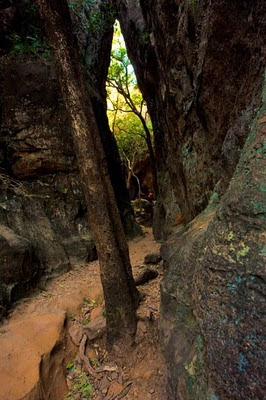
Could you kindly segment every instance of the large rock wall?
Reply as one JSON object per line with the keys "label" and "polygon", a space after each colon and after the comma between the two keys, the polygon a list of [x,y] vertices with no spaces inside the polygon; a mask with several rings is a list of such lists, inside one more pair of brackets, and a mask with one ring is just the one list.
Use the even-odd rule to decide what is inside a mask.
{"label": "large rock wall", "polygon": [[160,323],[161,335],[161,340],[167,363],[167,392],[169,400],[210,400],[206,379],[206,369],[204,363],[204,357],[206,350],[203,346],[203,340],[197,321],[193,312],[195,304],[194,305],[193,296],[195,289],[193,282],[195,274],[199,265],[197,261],[201,252],[205,235],[208,227],[215,215],[216,210],[215,206],[211,206],[208,211],[203,213],[176,234],[173,238],[163,245],[161,253],[164,260],[164,279],[161,288],[161,319]]}
{"label": "large rock wall", "polygon": [[161,218],[175,201],[163,188],[173,189],[187,226],[179,229],[162,248],[165,270],[161,294],[161,335],[168,367],[168,399],[210,400],[263,399],[265,343],[263,336],[262,309],[265,304],[265,250],[263,246],[265,217],[265,192],[263,170],[265,163],[265,110],[257,117],[262,103],[261,96],[266,57],[265,49],[266,27],[265,21],[266,3],[260,0],[253,2],[234,1],[146,0],[116,0],[118,13],[130,57],[134,65],[140,87],[147,102],[153,122],[159,171]]}
{"label": "large rock wall", "polygon": [[28,55],[19,55],[15,57],[3,57],[1,61],[1,109],[2,113],[1,124],[1,140],[2,160],[1,167],[9,172],[15,178],[21,180],[35,179],[50,174],[55,174],[61,172],[73,172],[78,170],[73,152],[73,146],[71,138],[71,132],[67,114],[61,101],[55,73],[50,60],[42,59]]}
{"label": "large rock wall", "polygon": [[117,0],[118,13],[130,57],[134,65],[140,87],[148,104],[154,127],[156,151],[159,158],[159,180],[164,181],[169,170],[173,188],[184,218],[188,222],[206,207],[215,186],[219,180],[222,191],[226,189],[238,161],[241,149],[245,142],[251,120],[259,105],[258,97],[261,90],[262,74],[265,63],[265,2],[260,0],[255,2],[229,1],[151,0]]}
{"label": "large rock wall", "polygon": [[227,191],[219,203],[218,194],[214,192],[212,202],[206,210],[164,245],[162,253],[165,260],[166,271],[162,287],[162,339],[168,364],[168,387],[169,399],[186,399],[259,400],[264,398],[265,378],[265,328],[263,310],[265,306],[265,221],[266,215],[265,174],[266,100],[265,91],[264,96],[264,105],[253,122],[249,136],[241,156],[238,166]]}
{"label": "large rock wall", "polygon": [[[60,97],[55,75],[50,61],[32,56],[19,55],[15,57],[2,57],[1,62],[0,78],[1,82],[1,131],[0,135],[1,157],[0,183],[1,187],[0,198],[0,219],[2,224],[11,228],[13,232],[31,243],[35,261],[32,268],[33,276],[46,279],[51,276],[62,272],[70,268],[70,260],[85,261],[96,257],[95,247],[93,243],[86,218],[86,209],[80,186],[80,181],[76,163],[72,148],[70,125]],[[31,284],[36,284],[37,279],[28,279],[29,283],[20,294],[24,294]],[[14,296],[10,296],[9,301],[5,295],[6,300],[2,305],[7,307],[14,301]],[[23,270],[17,282],[15,274],[13,285],[18,286],[23,279]],[[12,267],[9,259],[2,268]]]}
{"label": "large rock wall", "polygon": [[[0,222],[13,230],[13,234],[29,240],[33,248],[35,263],[32,268],[33,276],[47,278],[70,268],[70,260],[82,261],[93,260],[97,256],[88,224],[86,207],[82,192],[77,162],[73,150],[70,122],[61,97],[53,64],[38,15],[37,9],[31,1],[23,0],[15,2],[6,1],[0,12],[4,24],[0,27],[1,56],[0,61],[0,109],[1,113],[0,148]],[[110,58],[113,18],[109,11],[104,8],[93,11],[99,16],[99,25],[93,26],[89,25],[90,9],[85,13],[83,9],[73,9],[73,20],[77,40],[88,76],[88,86],[106,154],[110,174],[125,230],[129,237],[139,233],[139,228],[135,222],[121,168],[119,155],[115,141],[110,131],[106,114],[105,83]],[[3,306],[8,307],[12,301],[13,296],[3,296],[4,300]],[[35,37],[36,50],[26,37]],[[36,279],[28,279],[29,283],[24,289],[29,289],[31,283],[36,283]],[[19,285],[14,276],[14,285]],[[107,10],[109,15],[104,15]]]}

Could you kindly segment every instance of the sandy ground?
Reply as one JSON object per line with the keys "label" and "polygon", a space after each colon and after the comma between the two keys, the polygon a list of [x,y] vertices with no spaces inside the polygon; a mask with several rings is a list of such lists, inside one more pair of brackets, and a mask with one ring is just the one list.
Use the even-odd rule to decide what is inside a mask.
{"label": "sandy ground", "polygon": [[[60,337],[66,333],[72,321],[82,321],[85,305],[90,302],[99,308],[99,304],[103,307],[98,261],[83,265],[76,265],[71,271],[49,281],[41,291],[36,291],[28,298],[18,303],[8,318],[0,327],[0,400],[36,399],[32,395],[39,384],[42,363],[48,365],[47,356],[56,345]],[[138,312],[141,318],[138,327],[135,347],[128,356],[125,365],[117,367],[111,371],[99,374],[95,382],[93,398],[97,399],[154,400],[165,400],[164,385],[165,364],[158,345],[159,285],[162,275],[161,271],[158,278],[144,285],[140,289],[145,295]],[[159,244],[154,241],[150,230],[145,227],[145,237],[135,239],[129,243],[130,256],[134,274],[137,275],[143,267],[143,261],[146,254],[159,251]],[[66,390],[71,388],[71,379],[66,379],[67,374],[71,378],[71,372],[61,365],[67,358],[57,357],[57,368],[48,366],[50,376],[62,383],[48,395],[51,400],[88,398],[75,394],[72,398],[70,391],[67,398]],[[104,347],[104,342],[101,338],[101,342],[91,342],[87,349],[87,354],[99,359],[105,357],[108,361],[108,355]],[[71,356],[78,352],[78,347],[71,344]],[[43,384],[49,385],[49,380]],[[153,268],[160,269],[160,265]],[[54,358],[52,362],[56,363]]]}

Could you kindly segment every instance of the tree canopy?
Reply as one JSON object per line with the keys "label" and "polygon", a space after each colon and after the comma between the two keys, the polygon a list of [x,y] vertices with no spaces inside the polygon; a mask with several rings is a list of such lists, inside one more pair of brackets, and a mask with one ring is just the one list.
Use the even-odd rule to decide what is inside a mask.
{"label": "tree canopy", "polygon": [[120,27],[117,21],[114,28],[114,34],[110,65],[108,73],[107,85],[108,103],[108,115],[110,127],[116,138],[120,152],[124,153],[131,160],[134,154],[140,156],[147,152],[145,130],[139,117],[141,115],[151,133],[152,131],[152,126],[143,97],[138,87],[133,67],[128,57],[123,37],[121,33]]}
{"label": "tree canopy", "polygon": [[156,196],[158,193],[156,160],[153,147],[153,137],[151,120],[148,113],[146,104],[138,87],[135,75],[134,70],[128,57],[123,37],[120,28],[118,21],[114,28],[114,34],[110,65],[108,73],[107,83],[108,103],[108,116],[111,128],[116,138],[121,153],[132,161],[136,156],[140,157],[148,150],[152,170],[154,191]]}

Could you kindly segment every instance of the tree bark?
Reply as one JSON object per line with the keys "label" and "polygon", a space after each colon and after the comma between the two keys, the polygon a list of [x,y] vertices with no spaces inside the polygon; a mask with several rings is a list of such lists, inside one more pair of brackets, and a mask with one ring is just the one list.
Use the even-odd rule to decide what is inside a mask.
{"label": "tree bark", "polygon": [[107,323],[107,342],[111,347],[115,344],[127,345],[131,343],[136,330],[136,310],[138,303],[138,292],[134,282],[129,258],[128,247],[116,203],[113,189],[109,178],[106,160],[87,89],[84,70],[81,64],[76,42],[73,33],[70,15],[66,0],[37,0],[39,7],[53,51],[53,55],[63,96],[71,121],[74,146],[82,180],[83,188],[88,209],[89,221],[94,238],[99,258],[101,279],[104,293]]}

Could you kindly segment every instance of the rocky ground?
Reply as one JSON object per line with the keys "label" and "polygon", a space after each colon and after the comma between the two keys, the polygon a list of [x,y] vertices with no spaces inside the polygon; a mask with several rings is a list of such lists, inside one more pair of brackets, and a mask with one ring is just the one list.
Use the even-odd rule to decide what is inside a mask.
{"label": "rocky ground", "polygon": [[[126,354],[126,361],[118,365],[109,359],[105,346],[105,315],[103,297],[100,282],[98,261],[83,265],[76,265],[74,269],[50,281],[38,292],[33,293],[31,297],[18,303],[9,317],[0,325],[0,345],[1,349],[0,362],[0,400],[37,399],[66,400],[79,399],[105,399],[146,400],[151,399],[163,400],[167,397],[164,392],[165,366],[158,344],[159,296],[159,284],[162,276],[161,263],[151,264],[151,269],[159,274],[157,278],[139,286],[143,297],[138,312],[138,327],[135,346],[130,354]],[[142,283],[148,274],[144,261],[145,255],[159,251],[159,244],[153,240],[150,230],[145,227],[145,237],[130,241],[130,253],[135,277]],[[158,274],[152,272],[153,278]],[[160,260],[149,260],[154,263]]]}

